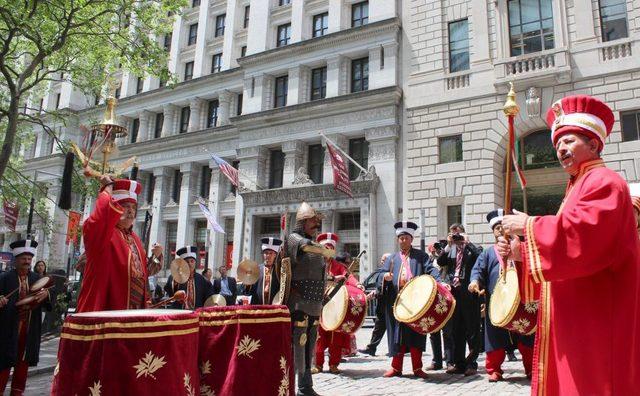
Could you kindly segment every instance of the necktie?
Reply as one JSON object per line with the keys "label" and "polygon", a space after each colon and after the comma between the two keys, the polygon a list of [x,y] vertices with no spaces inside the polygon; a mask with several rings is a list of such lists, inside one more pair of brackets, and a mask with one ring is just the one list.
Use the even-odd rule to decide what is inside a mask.
{"label": "necktie", "polygon": [[460,281],[459,277],[462,265],[463,255],[463,251],[464,249],[460,247],[457,247],[456,260],[456,265],[453,283],[453,286],[456,288],[460,286]]}
{"label": "necktie", "polygon": [[270,268],[265,266],[264,271],[264,277],[263,300],[263,304],[270,304],[270,285],[271,277]]}
{"label": "necktie", "polygon": [[401,254],[402,264],[402,274],[400,275],[399,284],[400,288],[404,287],[404,286],[413,276],[409,264],[409,256],[404,254]]}

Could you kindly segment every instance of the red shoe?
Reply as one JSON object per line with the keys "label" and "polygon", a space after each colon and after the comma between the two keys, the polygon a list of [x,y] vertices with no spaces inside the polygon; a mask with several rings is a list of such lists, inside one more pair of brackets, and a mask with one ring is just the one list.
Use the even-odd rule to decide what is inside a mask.
{"label": "red shoe", "polygon": [[414,375],[418,378],[427,379],[428,377],[427,373],[425,372],[421,369],[417,369],[415,370],[414,371]]}
{"label": "red shoe", "polygon": [[402,376],[402,372],[400,371],[394,370],[396,369],[391,368],[383,374],[383,377],[387,378],[394,377],[398,377]]}
{"label": "red shoe", "polygon": [[497,382],[502,380],[503,378],[501,374],[497,372],[494,372],[488,376],[488,381],[491,382]]}

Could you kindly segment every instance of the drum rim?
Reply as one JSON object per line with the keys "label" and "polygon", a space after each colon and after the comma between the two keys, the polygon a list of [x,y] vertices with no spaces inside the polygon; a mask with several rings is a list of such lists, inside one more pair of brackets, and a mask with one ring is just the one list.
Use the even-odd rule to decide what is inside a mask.
{"label": "drum rim", "polygon": [[428,333],[429,334],[435,333],[441,330],[448,322],[451,318],[455,310],[456,304],[457,302],[455,298],[452,294],[452,302],[451,307],[449,313],[446,317],[442,322],[441,325],[436,328]]}
{"label": "drum rim", "polygon": [[[347,313],[349,296],[348,291],[346,288],[346,285],[342,284],[340,288],[345,288],[344,299],[345,301],[344,308],[342,311],[339,322],[337,320],[338,325],[332,328],[330,327],[325,327],[325,325],[322,319],[322,314],[320,317],[320,324],[323,329],[327,331],[336,331],[341,325],[343,323]],[[324,312],[324,308],[323,306],[323,310]],[[335,295],[334,298],[336,297]]]}
{"label": "drum rim", "polygon": [[[52,277],[45,275],[38,279],[31,285],[29,287],[29,292],[34,292],[39,291],[47,287],[50,281],[51,283],[52,281]],[[39,282],[43,282],[43,286],[38,287],[38,290],[33,287],[36,286]]]}
{"label": "drum rim", "polygon": [[[427,274],[423,274],[413,278],[407,282],[404,286],[398,293],[394,302],[393,308],[393,312],[394,316],[399,322],[404,323],[411,323],[420,318],[426,313],[433,303],[436,297],[437,293],[437,281],[432,276]],[[396,310],[399,298],[403,290],[410,284],[416,280],[423,277],[429,278],[433,285],[431,294],[423,308],[416,314],[408,319],[399,319]]]}
{"label": "drum rim", "polygon": [[[492,293],[489,303],[489,309],[488,313],[491,324],[497,327],[503,328],[509,324],[512,320],[517,311],[521,301],[520,293],[518,288],[516,294],[517,298],[513,301],[507,315],[499,323],[498,321],[494,322],[493,314],[491,315],[493,305],[494,298],[497,294],[494,286],[494,293]],[[517,270],[513,267],[508,267],[500,276],[498,279],[499,283],[502,276],[506,279],[508,273],[514,272],[517,280]],[[496,287],[500,284],[496,282]]]}

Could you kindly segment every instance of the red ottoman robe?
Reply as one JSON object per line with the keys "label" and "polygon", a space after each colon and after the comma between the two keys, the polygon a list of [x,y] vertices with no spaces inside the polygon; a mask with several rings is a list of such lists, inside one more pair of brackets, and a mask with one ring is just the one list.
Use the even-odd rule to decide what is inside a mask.
{"label": "red ottoman robe", "polygon": [[532,395],[625,395],[636,394],[640,388],[640,280],[640,245],[627,184],[617,173],[607,168],[600,159],[582,164],[579,173],[569,181],[563,204],[556,216],[530,217],[527,221],[522,254],[530,276],[542,286],[534,360]]}
{"label": "red ottoman robe", "polygon": [[[101,192],[98,196],[94,210],[87,220],[83,223],[83,237],[87,262],[84,270],[82,283],[78,301],[77,312],[112,310],[123,310],[129,308],[130,288],[131,281],[130,277],[132,255],[131,250],[125,239],[122,231],[116,227],[123,211],[119,204],[112,200],[111,196],[105,192]],[[147,265],[146,254],[138,236],[132,232],[132,236],[140,257],[146,286],[147,272]],[[144,287],[144,302],[148,299],[147,287]]]}

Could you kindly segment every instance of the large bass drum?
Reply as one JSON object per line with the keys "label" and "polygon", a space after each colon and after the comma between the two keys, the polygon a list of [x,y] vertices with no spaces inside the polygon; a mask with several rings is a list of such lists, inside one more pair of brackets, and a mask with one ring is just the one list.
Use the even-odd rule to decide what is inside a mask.
{"label": "large bass drum", "polygon": [[491,295],[488,314],[492,324],[497,327],[505,328],[505,329],[525,335],[533,334],[536,331],[537,323],[538,301],[534,301],[526,304],[522,303],[519,290],[518,278],[517,271],[511,263],[505,270],[501,270],[501,274]]}
{"label": "large bass drum", "polygon": [[[365,292],[353,285],[342,285],[334,296],[323,307],[320,319],[320,324],[325,331],[335,331],[350,334],[355,333],[363,324],[367,311],[367,304]],[[327,292],[330,293],[335,286],[329,286]]]}
{"label": "large bass drum", "polygon": [[451,317],[454,311],[456,303],[455,299],[449,290],[443,285],[439,283],[430,275],[422,275],[412,279],[401,289],[396,298],[393,308],[393,312],[395,317],[399,322],[404,323],[417,332],[421,334],[427,334],[439,331],[447,322]]}

